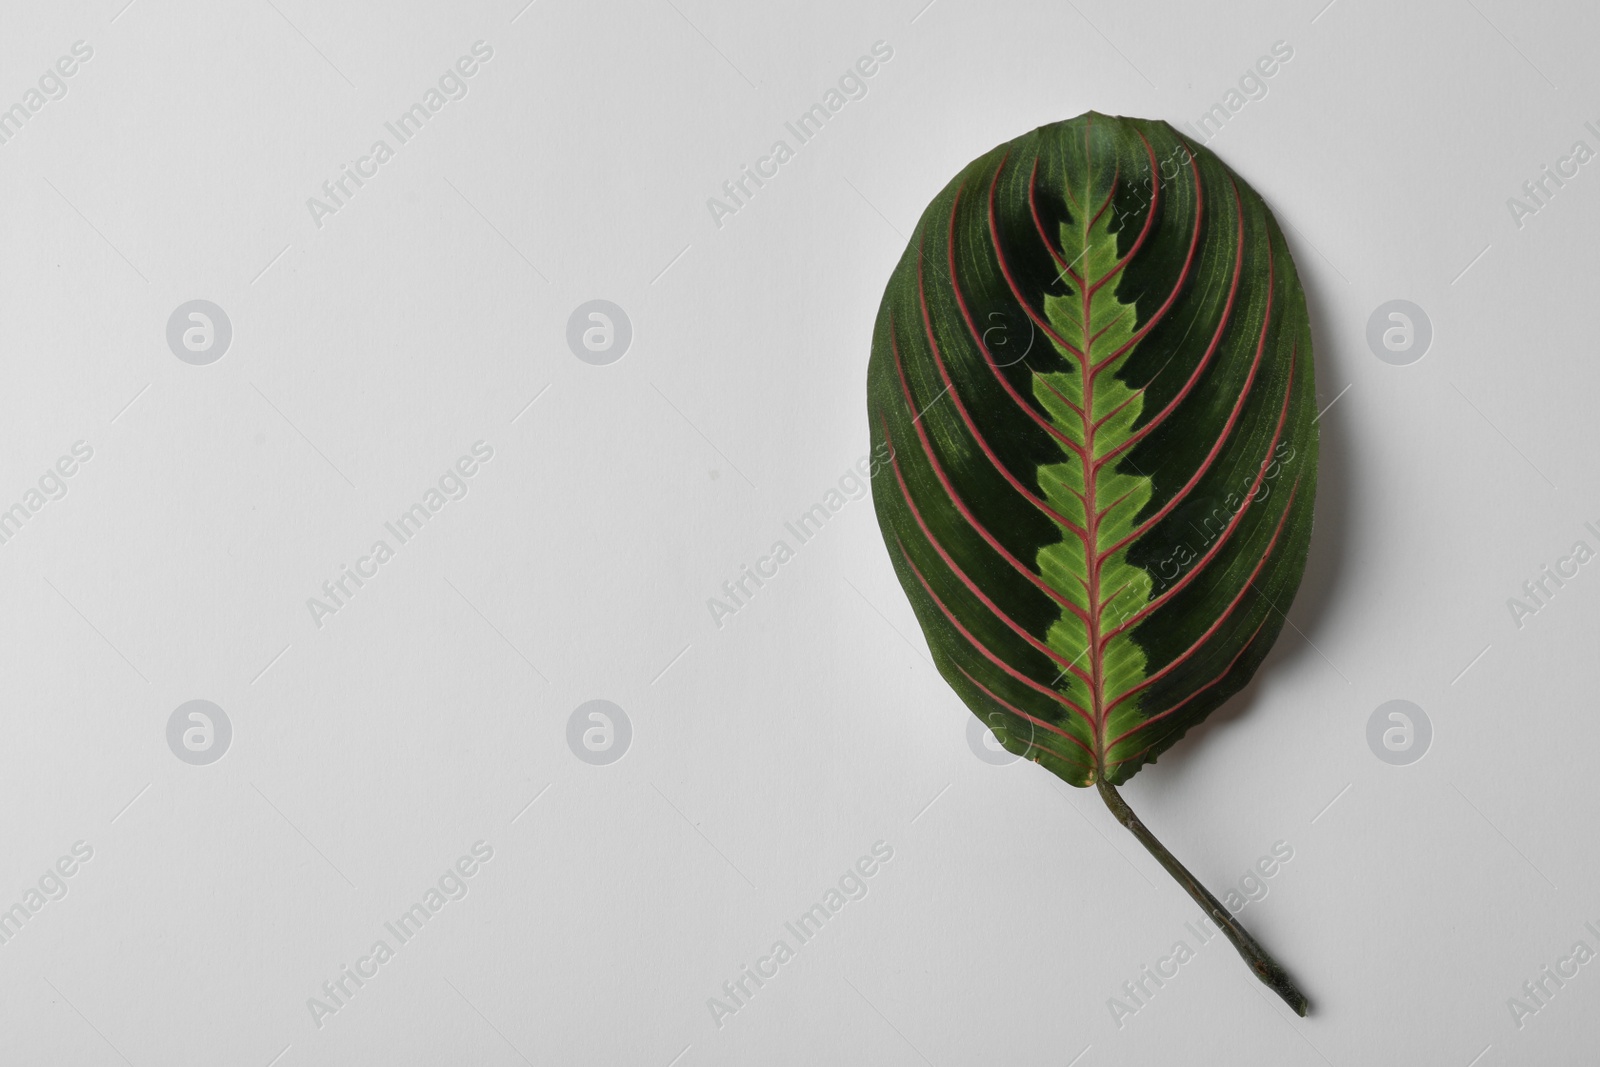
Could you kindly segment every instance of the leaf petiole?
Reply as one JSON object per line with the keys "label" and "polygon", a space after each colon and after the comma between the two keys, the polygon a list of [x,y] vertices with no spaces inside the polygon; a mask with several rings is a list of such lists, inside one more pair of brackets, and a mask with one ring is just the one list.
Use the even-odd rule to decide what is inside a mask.
{"label": "leaf petiole", "polygon": [[1099,792],[1114,816],[1131,832],[1202,908],[1233,944],[1247,964],[1260,980],[1275,992],[1300,1016],[1307,1016],[1310,1003],[1286,971],[1232,916],[1224,905],[1201,884],[1161,843],[1130,808],[1115,788],[1102,779],[1098,783]]}

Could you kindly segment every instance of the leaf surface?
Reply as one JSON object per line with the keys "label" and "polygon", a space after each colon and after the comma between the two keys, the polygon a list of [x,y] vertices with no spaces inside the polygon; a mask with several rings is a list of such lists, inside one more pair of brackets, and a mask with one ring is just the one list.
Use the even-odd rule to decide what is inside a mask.
{"label": "leaf surface", "polygon": [[872,434],[894,450],[889,467],[874,480],[874,503],[888,550],[943,676],[1007,749],[1040,763],[1073,785],[1123,782],[1246,684],[1275,640],[1303,571],[1312,520],[1317,451],[1312,349],[1303,293],[1282,233],[1263,200],[1212,153],[1159,122],[1091,114],[1031,131],[970,163],[929,205],[889,281],[876,324],[867,384]]}

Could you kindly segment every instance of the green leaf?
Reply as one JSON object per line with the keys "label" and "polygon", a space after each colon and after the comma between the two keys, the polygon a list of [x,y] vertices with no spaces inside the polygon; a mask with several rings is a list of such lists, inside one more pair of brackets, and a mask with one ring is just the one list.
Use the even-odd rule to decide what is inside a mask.
{"label": "green leaf", "polygon": [[1311,340],[1303,293],[1285,240],[1263,199],[1214,155],[1162,122],[1088,114],[1026,133],[973,161],[930,203],[888,283],[875,328],[867,385],[872,434],[894,450],[889,470],[874,481],[874,503],[889,552],[943,677],[1004,745],[1076,786],[1098,785],[1115,811],[1115,789],[1248,682],[1277,636],[1305,565],[1315,495],[1317,436]]}

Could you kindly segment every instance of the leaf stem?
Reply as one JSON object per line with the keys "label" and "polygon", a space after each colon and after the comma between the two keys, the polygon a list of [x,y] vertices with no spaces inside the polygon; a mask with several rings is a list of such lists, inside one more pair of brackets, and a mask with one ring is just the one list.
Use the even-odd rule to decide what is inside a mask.
{"label": "leaf stem", "polygon": [[1234,919],[1225,906],[1202,885],[1161,843],[1142,822],[1112,785],[1100,779],[1098,786],[1101,796],[1113,814],[1145,847],[1202,908],[1233,944],[1247,964],[1260,980],[1275,992],[1300,1016],[1307,1016],[1310,1002],[1295,984],[1285,969]]}

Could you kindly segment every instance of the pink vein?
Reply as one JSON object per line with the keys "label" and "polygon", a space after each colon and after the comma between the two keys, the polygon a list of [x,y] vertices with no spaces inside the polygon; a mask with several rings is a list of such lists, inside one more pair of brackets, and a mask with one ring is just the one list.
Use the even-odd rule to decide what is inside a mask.
{"label": "pink vein", "polygon": [[1059,692],[1032,679],[1007,663],[974,636],[949,609],[933,590],[931,586],[911,559],[903,544],[897,536],[896,543],[902,557],[946,619],[967,641],[973,648],[1008,675],[1032,689],[1048,697],[1077,714],[1092,726],[1092,721],[1086,712]]}
{"label": "pink vein", "polygon": [[[1209,550],[1179,581],[1106,635],[1107,641],[1130,628],[1158,609],[1189,584],[1207,567],[1230,539],[1252,505],[1282,434],[1293,389],[1294,363],[1292,358],[1288,384],[1273,438],[1267,449],[1267,458],[1262,461],[1245,503],[1237,512]],[[1287,507],[1292,505],[1299,478],[1290,492]]]}
{"label": "pink vein", "polygon": [[[996,364],[975,323],[958,281],[955,257],[955,232],[956,214],[962,192],[959,188],[952,202],[947,229],[947,279],[969,334],[984,356],[983,361],[1011,399],[1037,424],[1076,454],[1083,461],[1087,462],[1087,456],[1082,447],[1041,414],[1017,390]],[[1041,381],[1065,404],[1080,415],[1082,411],[1041,377]]]}
{"label": "pink vein", "polygon": [[989,597],[966,573],[956,562],[929,527],[912,497],[897,458],[891,450],[891,461],[902,496],[924,536],[946,566],[977,599],[999,620],[1031,646],[1088,684],[1089,676],[1071,660],[1030,633]]}
{"label": "pink vein", "polygon": [[[1146,149],[1152,176],[1152,199],[1146,212],[1145,221],[1140,233],[1126,254],[1109,270],[1088,287],[1091,298],[1103,286],[1117,276],[1142,247],[1152,228],[1160,204],[1160,181],[1156,178],[1157,168],[1154,150],[1141,130],[1137,132]],[[1105,204],[1088,223],[1084,229],[1093,228],[1115,194],[1120,172],[1120,165],[1114,173],[1111,191],[1108,195]]]}
{"label": "pink vein", "polygon": [[[1236,184],[1233,188],[1238,220],[1234,268],[1228,296],[1219,323],[1205,352],[1179,393],[1153,418],[1129,437],[1095,460],[1096,464],[1104,464],[1136,444],[1164,422],[1185,399],[1197,383],[1210,361],[1231,318],[1240,282],[1244,245],[1243,210]],[[1117,409],[1100,421],[1109,420],[1123,405],[1119,405]],[[1135,395],[1144,395],[1143,387]]]}
{"label": "pink vein", "polygon": [[[1030,172],[1028,193],[1030,213],[1038,236],[1064,275],[1070,278],[1078,287],[1084,284],[1082,277],[1065,260],[1064,256],[1058,251],[1054,242],[1049,238],[1039,214],[1036,195],[1036,180],[1039,160],[1036,155]],[[1070,199],[1070,189],[1067,190]]]}
{"label": "pink vein", "polygon": [[919,256],[918,271],[919,299],[926,338],[941,378],[967,429],[980,449],[994,467],[1018,493],[1027,499],[1046,515],[1081,539],[1086,538],[1086,532],[1025,487],[999,459],[978,429],[950,376],[935,336],[927,304],[921,261]]}
{"label": "pink vein", "polygon": [[[1103,758],[1102,734],[1106,719],[1103,709],[1104,665],[1099,638],[1100,614],[1100,568],[1095,556],[1098,547],[1100,514],[1094,509],[1098,502],[1097,469],[1091,461],[1085,461],[1084,470],[1087,533],[1083,541],[1088,578],[1086,599],[1089,616],[1086,650],[1090,653],[1090,701],[1094,711],[1093,739],[1098,753],[1097,762]],[[1078,355],[1081,390],[1081,430],[1086,456],[1093,457],[1095,450],[1094,438],[1096,428],[1091,416],[1094,409],[1094,379],[1090,371],[1094,338],[1090,334],[1092,299],[1098,287],[1079,287],[1080,319],[1086,349]],[[1093,175],[1090,135],[1092,117],[1085,127],[1086,174]],[[1093,222],[1080,214],[1083,246],[1088,248]],[[991,185],[990,204],[990,227],[991,239],[999,256],[999,240],[993,224],[993,185]],[[1145,233],[1154,217],[1152,210],[1147,214]],[[1115,192],[1114,182],[1107,203]],[[1086,180],[1086,185],[1092,187],[1091,177]]]}
{"label": "pink vein", "polygon": [[988,195],[988,225],[990,240],[1003,276],[1015,300],[1035,324],[1040,329],[1059,347],[1081,362],[1084,354],[1063,338],[1035,310],[1022,293],[999,246],[995,216],[995,190],[1006,161],[1003,157],[990,184]]}
{"label": "pink vein", "polygon": [[[1113,178],[1107,196],[1093,216],[1089,221],[1087,225],[1091,228],[1096,224],[1103,215],[1105,211],[1111,204],[1116,192],[1120,178],[1120,163],[1114,170]],[[1152,165],[1152,169],[1154,169],[1155,160],[1153,150],[1150,151],[1150,160]],[[1147,217],[1145,230],[1144,233],[1147,233],[1149,228],[1149,218]],[[1144,134],[1140,133],[1141,140]],[[1146,140],[1147,149],[1149,147]],[[1129,250],[1131,255],[1133,250]],[[1125,258],[1123,262],[1127,262]],[[1094,288],[1098,288],[1098,284]],[[1141,241],[1143,236],[1142,232]]]}
{"label": "pink vein", "polygon": [[1068,731],[1047,721],[1030,714],[1000,697],[966,671],[957,663],[956,668],[975,686],[991,699],[1013,714],[1025,720],[1073,743],[1092,759],[1094,754],[1082,741]]}
{"label": "pink vein", "polygon": [[[1179,702],[1166,710],[1141,722],[1110,741],[1107,746],[1108,751],[1129,736],[1175,713],[1208,689],[1216,685],[1231,672],[1238,661],[1249,648],[1265,624],[1265,619],[1229,662],[1222,672]],[[1130,756],[1113,761],[1110,765],[1114,767],[1145,755],[1155,743]]]}
{"label": "pink vein", "polygon": [[[1093,366],[1091,374],[1096,375],[1123,356],[1137,344],[1158,324],[1162,321],[1176,300],[1189,274],[1201,233],[1204,210],[1196,157],[1191,156],[1191,173],[1195,196],[1195,213],[1191,240],[1184,263],[1177,280],[1166,299],[1156,310],[1145,324],[1108,357]],[[1155,179],[1150,218],[1154,216],[1154,207],[1159,197],[1160,183]],[[1125,257],[1110,273],[1119,272],[1127,261]],[[1107,278],[1102,278],[1096,285],[1102,284]]]}
{"label": "pink vein", "polygon": [[1142,523],[1100,556],[1098,563],[1102,563],[1122,548],[1145,535],[1153,526],[1164,518],[1185,499],[1208,470],[1230,435],[1252,391],[1261,362],[1271,321],[1274,293],[1273,248],[1268,242],[1268,286],[1264,316],[1256,350],[1250,370],[1236,402],[1216,441],[1199,467],[1189,481],[1156,513]]}
{"label": "pink vein", "polygon": [[1112,710],[1125,700],[1160,680],[1187,661],[1215,634],[1231,615],[1246,594],[1254,588],[1253,582],[1271,556],[1290,511],[1285,508],[1272,537],[1251,573],[1228,606],[1197,640],[1186,650],[1154,674],[1135,684],[1117,696],[1106,708],[1104,714],[1108,718]]}
{"label": "pink vein", "polygon": [[[1060,605],[1076,613],[1087,622],[1087,616],[1083,611],[1031,569],[1027,567],[999,542],[983,524],[979,522],[951,481],[935,453],[922,422],[918,420],[913,423],[923,452],[946,494],[967,522],[1017,573],[1021,574]],[[909,411],[915,408],[893,333],[893,325],[891,317],[891,350],[895,359],[897,372]],[[880,419],[893,456],[894,445],[887,421],[880,412]]]}

